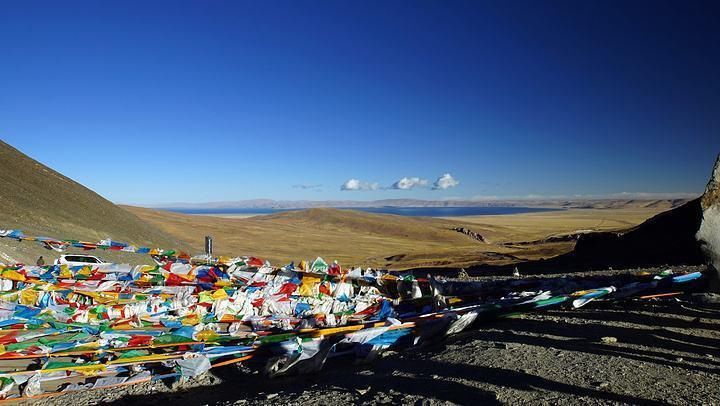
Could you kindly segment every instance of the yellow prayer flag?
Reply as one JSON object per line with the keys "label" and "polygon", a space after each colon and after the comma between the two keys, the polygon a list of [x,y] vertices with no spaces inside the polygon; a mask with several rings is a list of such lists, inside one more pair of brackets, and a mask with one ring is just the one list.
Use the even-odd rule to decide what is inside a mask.
{"label": "yellow prayer flag", "polygon": [[10,269],[7,269],[2,272],[2,278],[17,281],[25,281],[26,279],[24,275],[14,270]]}
{"label": "yellow prayer flag", "polygon": [[60,272],[58,278],[61,279],[72,279],[73,275],[71,271],[67,266],[68,265],[61,265]]}
{"label": "yellow prayer flag", "polygon": [[181,323],[185,326],[192,326],[197,325],[200,321],[200,317],[196,314],[192,314],[185,317],[181,320]]}
{"label": "yellow prayer flag", "polygon": [[227,292],[223,289],[218,289],[212,293],[212,298],[216,300],[223,299],[224,299],[228,297]]}
{"label": "yellow prayer flag", "polygon": [[302,283],[298,290],[298,294],[301,296],[313,296],[315,295],[314,291],[314,287],[318,285],[321,281],[320,277],[311,276],[307,274],[302,277]]}
{"label": "yellow prayer flag", "polygon": [[24,305],[35,305],[37,301],[39,296],[39,292],[31,289],[26,289],[21,292],[20,297],[20,303]]}

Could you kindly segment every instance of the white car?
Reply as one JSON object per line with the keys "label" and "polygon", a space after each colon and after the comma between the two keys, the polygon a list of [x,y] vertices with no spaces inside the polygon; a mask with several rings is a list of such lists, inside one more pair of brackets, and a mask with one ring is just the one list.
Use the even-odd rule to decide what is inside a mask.
{"label": "white car", "polygon": [[61,255],[59,259],[55,261],[56,264],[63,265],[63,264],[71,267],[74,266],[80,266],[91,265],[106,264],[107,262],[102,259],[98,257],[89,255],[73,254],[65,254]]}

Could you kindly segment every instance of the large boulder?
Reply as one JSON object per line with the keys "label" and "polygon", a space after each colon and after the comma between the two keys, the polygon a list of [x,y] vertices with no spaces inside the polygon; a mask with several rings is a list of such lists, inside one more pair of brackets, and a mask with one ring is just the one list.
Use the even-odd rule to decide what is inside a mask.
{"label": "large boulder", "polygon": [[720,286],[720,182],[720,155],[718,155],[712,174],[705,191],[700,201],[702,212],[702,218],[700,226],[696,236],[702,251],[705,256],[709,266],[714,270],[715,280],[713,283],[715,290]]}

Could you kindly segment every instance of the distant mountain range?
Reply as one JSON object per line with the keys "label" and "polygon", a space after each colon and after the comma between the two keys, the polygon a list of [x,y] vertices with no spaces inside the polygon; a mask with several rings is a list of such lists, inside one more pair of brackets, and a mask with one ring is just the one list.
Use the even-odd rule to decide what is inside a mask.
{"label": "distant mountain range", "polygon": [[157,205],[147,205],[143,207],[166,209],[298,209],[321,208],[363,208],[386,207],[531,207],[554,208],[591,208],[656,207],[673,208],[685,203],[691,199],[584,199],[568,200],[564,199],[502,200],[430,200],[408,199],[387,199],[370,201],[338,200],[315,201],[309,200],[287,200],[253,199],[251,200],[227,201],[200,203],[172,203]]}

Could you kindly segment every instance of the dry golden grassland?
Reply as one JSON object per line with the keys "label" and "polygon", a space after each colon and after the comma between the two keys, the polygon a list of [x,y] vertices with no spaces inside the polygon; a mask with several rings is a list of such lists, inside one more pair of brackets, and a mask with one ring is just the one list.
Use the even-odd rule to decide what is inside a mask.
{"label": "dry golden grassland", "polygon": [[[200,253],[204,235],[214,235],[216,255],[254,255],[266,259],[277,265],[321,256],[329,261],[337,260],[344,266],[356,265],[402,269],[417,267],[456,267],[487,263],[503,264],[520,260],[554,256],[573,249],[573,242],[548,243],[514,246],[508,243],[539,240],[550,236],[575,232],[581,230],[619,230],[629,228],[666,209],[662,207],[590,209],[570,209],[562,211],[508,215],[443,218],[425,218],[366,213],[357,211],[333,209],[313,209],[242,218],[190,215],[133,207],[124,208]],[[468,228],[484,236],[489,243],[483,243],[450,229],[460,226]]]}
{"label": "dry golden grassland", "polygon": [[528,213],[508,215],[467,216],[454,219],[470,224],[467,226],[474,230],[476,225],[486,231],[487,238],[496,243],[539,240],[549,236],[573,233],[584,230],[603,231],[628,229],[667,209],[651,207],[653,208],[623,208],[601,209],[571,209],[559,211]]}

